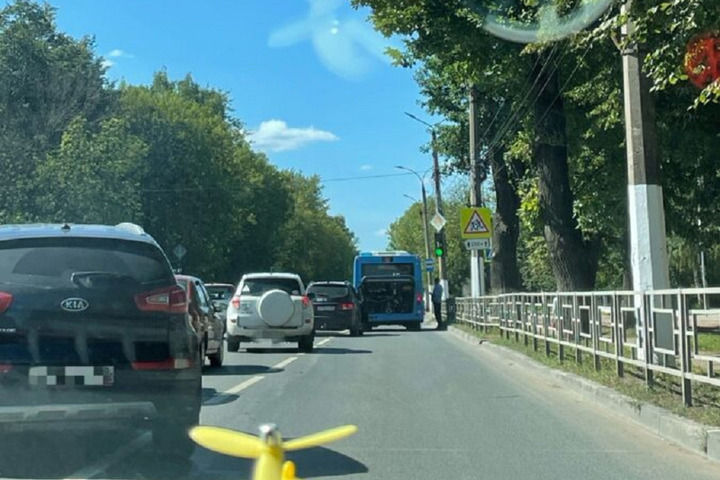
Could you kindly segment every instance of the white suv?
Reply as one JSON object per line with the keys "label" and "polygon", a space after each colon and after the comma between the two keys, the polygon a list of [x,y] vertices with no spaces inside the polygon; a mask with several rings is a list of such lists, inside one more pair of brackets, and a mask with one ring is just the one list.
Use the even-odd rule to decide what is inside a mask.
{"label": "white suv", "polygon": [[252,273],[243,276],[228,306],[226,317],[228,350],[232,352],[239,351],[240,343],[262,339],[269,339],[275,342],[297,342],[299,350],[303,352],[312,352],[315,333],[313,308],[310,298],[305,295],[305,288],[300,277],[290,273]]}

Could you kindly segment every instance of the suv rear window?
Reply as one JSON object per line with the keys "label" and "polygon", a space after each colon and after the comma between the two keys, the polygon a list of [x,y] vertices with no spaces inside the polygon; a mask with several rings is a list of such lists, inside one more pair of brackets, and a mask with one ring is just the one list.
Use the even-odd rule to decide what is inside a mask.
{"label": "suv rear window", "polygon": [[0,280],[4,283],[15,283],[36,286],[71,286],[73,274],[81,273],[98,275],[107,274],[129,280],[136,284],[144,286],[174,284],[173,275],[167,260],[161,250],[154,245],[147,243],[114,239],[76,238],[45,238],[15,240],[0,242]]}
{"label": "suv rear window", "polygon": [[314,293],[319,297],[324,297],[329,300],[333,300],[345,298],[351,295],[347,286],[339,285],[313,285],[308,288],[308,292]]}
{"label": "suv rear window", "polygon": [[281,290],[291,295],[300,295],[301,291],[300,285],[297,280],[290,278],[252,278],[244,280],[240,294],[246,294],[255,296],[259,296],[271,290]]}
{"label": "suv rear window", "polygon": [[234,291],[234,287],[224,286],[214,286],[216,287],[206,285],[206,288],[210,296],[211,300],[216,300],[220,301],[225,300],[229,300],[233,295]]}

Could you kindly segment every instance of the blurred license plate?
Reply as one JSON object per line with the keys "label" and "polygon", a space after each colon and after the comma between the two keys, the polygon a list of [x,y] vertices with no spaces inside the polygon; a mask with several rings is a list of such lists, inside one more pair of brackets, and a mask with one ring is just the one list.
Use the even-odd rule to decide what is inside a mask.
{"label": "blurred license plate", "polygon": [[335,306],[319,306],[317,307],[318,311],[333,311],[335,310]]}
{"label": "blurred license plate", "polygon": [[47,366],[43,367],[31,367],[29,370],[29,384],[32,386],[85,386],[108,387],[114,385],[114,367],[110,366]]}

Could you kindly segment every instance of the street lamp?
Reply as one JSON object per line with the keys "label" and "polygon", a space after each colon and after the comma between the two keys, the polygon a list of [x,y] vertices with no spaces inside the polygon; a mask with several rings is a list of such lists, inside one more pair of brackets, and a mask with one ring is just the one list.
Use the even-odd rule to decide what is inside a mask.
{"label": "street lamp", "polygon": [[[431,169],[426,170],[422,176],[416,171],[408,167],[397,165],[395,168],[407,171],[416,175],[421,184],[422,202],[423,207],[422,212],[423,234],[425,246],[425,256],[426,260],[431,258],[430,253],[430,244],[428,234],[428,223],[427,200],[425,185],[425,176],[429,173]],[[426,273],[427,284],[426,293],[426,310],[429,311],[430,301],[430,290],[432,286],[432,279],[431,274],[428,270]],[[407,197],[413,199],[408,195],[404,195]]]}
{"label": "street lamp", "polygon": [[[408,112],[403,112],[410,118],[428,127],[431,134],[431,148],[432,152],[435,186],[435,197],[436,213],[443,215],[443,205],[442,201],[439,162],[437,147],[437,132],[434,126],[423,120]],[[446,279],[446,257],[443,255],[438,258],[438,273],[443,285],[443,293],[444,297],[449,296],[448,285]],[[439,233],[444,239],[444,230]]]}

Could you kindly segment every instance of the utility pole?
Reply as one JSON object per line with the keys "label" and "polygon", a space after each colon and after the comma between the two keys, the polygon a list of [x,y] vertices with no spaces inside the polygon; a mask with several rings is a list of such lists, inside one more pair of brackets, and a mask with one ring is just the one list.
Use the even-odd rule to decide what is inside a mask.
{"label": "utility pole", "polygon": [[[433,164],[434,172],[435,189],[436,199],[436,212],[444,216],[444,212],[443,207],[441,191],[441,179],[439,167],[439,161],[436,142],[437,138],[435,128],[431,126]],[[449,297],[449,288],[446,276],[446,256],[447,252],[443,252],[445,253],[440,257],[438,262],[439,266],[438,271],[443,288],[443,294],[445,298]],[[443,245],[446,245],[445,238],[445,230],[443,229],[440,233],[443,239]]]}
{"label": "utility pole", "polygon": [[[479,207],[482,202],[482,193],[479,187],[477,157],[476,121],[477,91],[474,86],[470,86],[469,111],[469,135],[470,179],[470,202],[472,207]],[[484,273],[485,269],[484,255],[478,250],[471,250],[470,266],[471,286],[471,297],[485,296],[485,277]]]}
{"label": "utility pole", "polygon": [[[654,107],[649,90],[649,81],[642,71],[642,60],[636,44],[632,43],[623,47],[622,53],[628,180],[628,203],[633,290],[639,292],[669,288],[669,281],[663,197],[658,160],[657,142],[654,121]],[[641,298],[636,298],[636,306],[640,306],[640,317],[638,321],[638,354],[644,360],[647,339],[642,338],[644,329],[640,328],[651,312],[645,312],[645,304]],[[672,342],[672,326],[656,325],[656,333],[660,344],[660,336],[671,335],[668,341]],[[623,37],[631,35],[635,28],[629,17],[622,29]],[[629,14],[632,0],[626,0],[622,7],[623,14]]]}
{"label": "utility pole", "polygon": [[[435,127],[421,119],[407,112],[404,112],[406,115],[414,120],[427,126],[431,133],[433,165],[434,173],[436,205],[436,213],[443,215],[443,209],[441,189],[441,180],[439,166],[439,161],[437,149],[437,133]],[[445,255],[438,257],[438,273],[443,289],[443,294],[444,298],[449,297],[449,286],[446,277],[446,260]],[[439,232],[443,239],[443,244],[445,244],[445,233],[444,229]]]}

